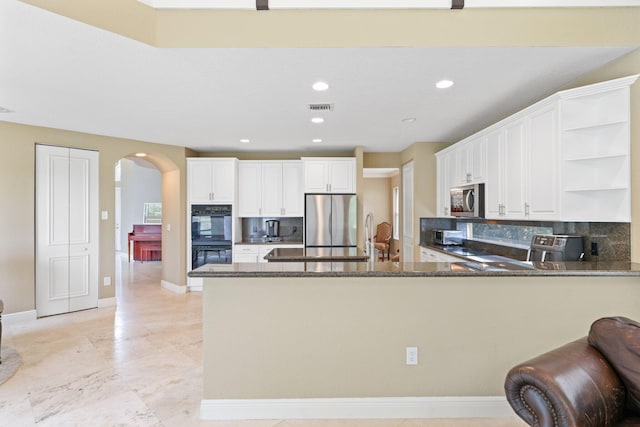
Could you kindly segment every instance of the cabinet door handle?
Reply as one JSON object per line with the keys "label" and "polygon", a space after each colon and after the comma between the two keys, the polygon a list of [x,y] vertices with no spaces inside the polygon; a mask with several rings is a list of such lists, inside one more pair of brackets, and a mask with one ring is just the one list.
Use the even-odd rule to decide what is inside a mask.
{"label": "cabinet door handle", "polygon": [[525,210],[525,215],[528,216],[529,216],[530,212],[530,206],[529,204],[525,202],[524,206]]}
{"label": "cabinet door handle", "polygon": [[444,215],[447,216],[449,215],[449,209],[450,208],[446,207],[444,209]]}
{"label": "cabinet door handle", "polygon": [[467,173],[466,176],[467,183],[470,183],[471,181],[471,173]]}

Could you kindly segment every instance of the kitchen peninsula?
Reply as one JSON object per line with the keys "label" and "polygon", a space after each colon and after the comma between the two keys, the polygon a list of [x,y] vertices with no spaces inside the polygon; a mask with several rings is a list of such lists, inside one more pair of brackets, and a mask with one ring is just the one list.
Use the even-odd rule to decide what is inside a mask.
{"label": "kitchen peninsula", "polygon": [[[281,262],[203,266],[188,274],[204,279],[203,308],[204,392],[200,416],[206,419],[252,418],[343,418],[446,417],[453,416],[488,417],[513,416],[503,394],[504,376],[515,363],[587,334],[589,326],[596,318],[613,315],[640,318],[640,263],[546,263],[510,269],[490,262],[484,270],[463,261],[459,263]],[[406,365],[406,347],[417,347],[419,354],[417,365]]]}

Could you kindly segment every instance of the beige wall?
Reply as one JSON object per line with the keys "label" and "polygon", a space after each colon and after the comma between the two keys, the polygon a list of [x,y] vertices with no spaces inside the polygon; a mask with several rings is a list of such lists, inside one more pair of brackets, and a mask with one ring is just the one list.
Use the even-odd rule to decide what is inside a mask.
{"label": "beige wall", "polygon": [[46,0],[22,0],[69,17],[160,47],[335,47],[478,46],[585,46],[636,45],[640,35],[638,20],[638,8],[504,8],[449,10],[271,10],[266,12],[211,10],[154,10],[135,0],[89,1],[60,0],[53,2]]}
{"label": "beige wall", "polygon": [[[502,396],[505,374],[515,364],[587,334],[591,323],[600,317],[615,315],[640,318],[640,279],[619,277],[473,277],[374,278],[225,278],[205,279],[203,305],[204,399],[239,398],[383,397],[416,396]],[[406,346],[418,346],[420,364],[411,367],[405,364]]]}
{"label": "beige wall", "polygon": [[[413,218],[414,222],[413,231],[414,249],[413,260],[419,260],[419,234],[420,226],[419,221],[421,217],[435,217],[437,212],[437,173],[435,153],[450,145],[452,143],[438,143],[420,142],[412,145],[405,150],[401,152],[401,163],[404,165],[413,159],[414,165],[413,167],[414,179],[413,185],[414,189],[414,211]],[[402,231],[400,234],[400,240],[402,240]]]}
{"label": "beige wall", "polygon": [[365,178],[363,181],[363,210],[361,213],[363,223],[368,213],[372,213],[374,218],[373,225],[373,234],[375,237],[376,231],[376,226],[382,222],[387,222],[393,225],[392,216],[392,200],[391,178]]}
{"label": "beige wall", "polygon": [[0,198],[2,202],[0,230],[0,295],[4,301],[6,314],[35,309],[34,245],[35,173],[35,143],[96,150],[100,152],[99,173],[99,210],[109,212],[109,219],[100,222],[99,298],[115,297],[115,286],[102,287],[102,277],[108,276],[115,278],[115,236],[114,223],[115,201],[115,183],[114,170],[115,164],[120,158],[142,151],[151,154],[146,158],[163,171],[163,212],[165,223],[172,223],[172,232],[163,231],[163,250],[168,255],[163,263],[163,280],[184,286],[186,277],[185,234],[185,172],[184,148],[126,140],[52,129],[0,122],[0,168],[3,177],[0,181]]}

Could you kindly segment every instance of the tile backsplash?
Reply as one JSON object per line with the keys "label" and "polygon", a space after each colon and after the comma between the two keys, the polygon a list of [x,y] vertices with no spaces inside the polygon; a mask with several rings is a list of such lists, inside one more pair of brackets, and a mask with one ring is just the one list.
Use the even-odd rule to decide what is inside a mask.
{"label": "tile backsplash", "polygon": [[[461,220],[454,218],[420,218],[420,244],[433,243],[431,233],[432,229],[456,229],[459,223],[476,222],[486,223],[544,227],[552,228],[554,234],[579,235],[583,237],[584,261],[598,260],[603,261],[630,261],[631,257],[630,230],[630,223],[600,223],[566,222],[524,221],[491,221],[479,219],[467,220]],[[518,259],[526,259],[526,250],[508,246],[496,245],[483,242],[465,241],[465,245],[474,248],[487,248],[493,253]],[[590,254],[592,243],[597,243],[598,251],[597,257]]]}
{"label": "tile backsplash", "polygon": [[280,220],[280,235],[283,239],[283,241],[302,242],[303,240],[303,217],[271,217],[267,218],[263,217],[256,217],[254,218],[242,218],[242,241],[246,242],[257,241],[261,239],[266,235],[267,229],[265,221],[270,220]]}

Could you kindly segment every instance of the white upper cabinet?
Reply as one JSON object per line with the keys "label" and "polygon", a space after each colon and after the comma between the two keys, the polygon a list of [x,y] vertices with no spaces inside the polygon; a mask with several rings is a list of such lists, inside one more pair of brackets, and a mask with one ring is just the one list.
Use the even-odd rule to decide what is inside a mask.
{"label": "white upper cabinet", "polygon": [[455,149],[457,159],[456,160],[455,180],[452,186],[480,183],[484,182],[485,177],[486,159],[486,137],[478,137],[465,142]]}
{"label": "white upper cabinet", "polygon": [[488,218],[499,218],[503,215],[504,193],[504,148],[504,134],[503,130],[499,129],[493,131],[487,135],[487,170],[485,186],[485,216]]}
{"label": "white upper cabinet", "polygon": [[303,158],[305,181],[304,192],[309,193],[355,193],[356,189],[355,183],[356,179],[355,166],[355,158]]}
{"label": "white upper cabinet", "polygon": [[[580,221],[589,222],[630,222],[630,85],[637,81],[638,75],[623,78],[559,92],[436,154],[438,171],[438,214],[447,216],[443,186],[452,187],[468,181],[472,183],[485,182],[485,216],[491,219]],[[447,156],[455,156],[455,163],[445,160]],[[475,153],[472,146],[482,140]]]}
{"label": "white upper cabinet", "polygon": [[304,216],[304,166],[302,161],[285,161],[282,165],[282,175],[283,183],[282,198],[283,216],[287,216],[300,217]]}
{"label": "white upper cabinet", "polygon": [[552,104],[531,112],[523,117],[514,120],[488,134],[488,167],[485,191],[485,216],[491,219],[530,220],[555,220],[559,218],[558,203],[558,159],[557,128],[557,108]]}
{"label": "white upper cabinet", "polygon": [[226,203],[233,204],[235,198],[236,182],[236,164],[237,160],[234,158],[187,158],[187,173],[188,177],[187,182],[189,203]]}
{"label": "white upper cabinet", "polygon": [[257,217],[261,216],[262,202],[261,204],[262,194],[262,167],[261,162],[255,161],[239,161],[238,168],[238,216],[243,217]]}
{"label": "white upper cabinet", "polygon": [[454,153],[452,152],[441,152],[436,153],[437,171],[437,217],[450,217],[450,206],[449,165],[450,159]]}
{"label": "white upper cabinet", "polygon": [[560,218],[559,204],[560,200],[559,193],[560,187],[559,183],[560,167],[559,159],[560,149],[558,142],[558,106],[554,103],[534,111],[527,116],[527,162],[528,160],[526,218],[540,220],[556,220]]}
{"label": "white upper cabinet", "polygon": [[503,175],[504,183],[503,208],[504,216],[510,219],[525,219],[526,190],[525,186],[526,182],[527,167],[525,129],[525,122],[521,119],[509,124],[504,127],[504,142],[503,146],[504,154],[504,177]]}
{"label": "white upper cabinet", "polygon": [[243,217],[298,217],[303,216],[304,193],[302,185],[303,177],[303,166],[301,161],[239,161],[238,206],[238,216]]}

